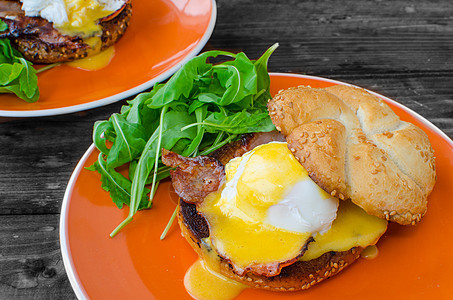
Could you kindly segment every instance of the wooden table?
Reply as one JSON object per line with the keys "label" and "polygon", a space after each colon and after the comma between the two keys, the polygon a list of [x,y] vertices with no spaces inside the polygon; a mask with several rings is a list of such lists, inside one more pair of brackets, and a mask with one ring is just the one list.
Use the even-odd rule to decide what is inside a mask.
{"label": "wooden table", "polygon": [[[396,100],[422,115],[446,133],[449,137],[453,137],[453,18],[453,1],[368,0],[360,1],[311,1],[217,0],[218,13],[217,24],[210,40],[204,50],[221,49],[245,52],[250,58],[256,58],[276,41],[281,45],[270,59],[269,70],[275,72],[292,72],[326,77],[352,83],[375,91]],[[74,299],[75,297],[65,272],[59,246],[59,221],[61,204],[67,183],[74,167],[91,143],[92,126],[96,120],[105,119],[118,110],[125,101],[93,110],[61,116],[8,120],[3,118],[0,128],[0,299]]]}

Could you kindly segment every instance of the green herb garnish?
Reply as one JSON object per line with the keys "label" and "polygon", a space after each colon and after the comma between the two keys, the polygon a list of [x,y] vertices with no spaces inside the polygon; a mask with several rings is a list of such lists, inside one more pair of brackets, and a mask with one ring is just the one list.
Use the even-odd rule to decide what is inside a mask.
{"label": "green herb garnish", "polygon": [[[38,100],[39,96],[39,91],[37,83],[38,82],[36,70],[32,67],[32,63],[23,58],[22,54],[11,46],[10,41],[5,38],[0,39],[0,93],[13,93],[22,99],[28,102],[34,102]],[[0,32],[7,29],[7,24],[0,20]]]}
{"label": "green herb garnish", "polygon": [[[164,84],[156,84],[150,92],[140,94],[121,109],[120,114],[113,114],[108,120],[98,121],[94,124],[93,137],[94,143],[101,153],[97,162],[87,169],[98,171],[101,175],[102,187],[109,192],[114,203],[121,209],[124,204],[129,206],[129,215],[109,236],[113,237],[131,221],[138,210],[149,208],[160,180],[169,176],[169,168],[160,162],[161,149],[165,148],[185,156],[207,155],[229,142],[238,138],[242,134],[254,132],[267,132],[275,129],[269,116],[266,106],[269,95],[270,78],[267,69],[267,63],[270,56],[279,44],[275,44],[271,47],[256,61],[251,60],[243,53],[236,54],[224,51],[208,51],[190,60]],[[229,56],[232,60],[214,65],[207,62],[208,58],[214,58],[218,56]],[[119,173],[115,169],[128,163],[128,178]],[[112,143],[110,148],[106,146],[106,139]],[[150,189],[145,188],[151,185]]]}

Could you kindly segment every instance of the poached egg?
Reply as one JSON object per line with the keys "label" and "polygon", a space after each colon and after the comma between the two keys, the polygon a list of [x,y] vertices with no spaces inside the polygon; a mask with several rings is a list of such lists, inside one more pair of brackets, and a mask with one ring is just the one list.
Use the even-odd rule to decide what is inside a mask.
{"label": "poached egg", "polygon": [[79,36],[84,38],[99,35],[101,30],[98,24],[98,20],[111,14],[119,9],[125,4],[126,0],[21,0],[22,4],[22,8],[26,16],[35,17],[40,17],[52,22],[54,27],[64,34],[74,36]]}
{"label": "poached egg", "polygon": [[338,205],[338,199],[332,197],[313,182],[306,171],[289,150],[286,143],[272,142],[255,148],[242,156],[231,160],[226,166],[225,171],[226,175],[224,187],[219,192],[210,194],[198,209],[207,219],[210,225],[211,241],[219,253],[233,261],[239,272],[243,271],[249,266],[257,263],[262,264],[277,262],[286,262],[299,256],[303,247],[311,236],[328,231],[336,216]]}

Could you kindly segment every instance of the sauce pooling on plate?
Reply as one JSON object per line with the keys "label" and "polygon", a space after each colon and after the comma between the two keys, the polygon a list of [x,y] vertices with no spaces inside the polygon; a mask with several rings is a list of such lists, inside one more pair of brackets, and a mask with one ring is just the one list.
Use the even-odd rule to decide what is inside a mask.
{"label": "sauce pooling on plate", "polygon": [[228,278],[209,268],[204,260],[198,259],[188,270],[184,278],[184,284],[187,291],[192,297],[198,300],[231,300],[238,296],[247,286],[238,282]]}
{"label": "sauce pooling on plate", "polygon": [[83,70],[92,71],[100,70],[108,65],[112,59],[115,53],[114,45],[101,52],[94,55],[90,56],[67,63],[70,67],[78,68]]}

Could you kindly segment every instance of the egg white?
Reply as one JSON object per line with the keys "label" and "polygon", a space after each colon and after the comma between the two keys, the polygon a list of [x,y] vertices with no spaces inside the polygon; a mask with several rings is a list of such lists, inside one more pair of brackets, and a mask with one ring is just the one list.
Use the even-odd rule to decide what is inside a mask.
{"label": "egg white", "polygon": [[[231,179],[227,180],[221,194],[221,198],[218,205],[224,213],[233,216],[240,218],[244,221],[258,223],[266,223],[273,226],[291,231],[302,233],[310,232],[311,234],[323,233],[329,230],[334,219],[338,208],[338,199],[330,196],[324,191],[306,174],[299,180],[295,184],[284,187],[286,191],[283,197],[277,201],[278,203],[269,207],[266,212],[267,218],[263,220],[259,219],[247,212],[247,208],[243,208],[238,198],[238,184],[241,180],[245,171],[249,172],[255,167],[249,165],[249,161],[256,151],[265,149],[266,145],[262,145],[248,152],[241,157],[232,161],[227,167],[227,172],[230,165],[235,164],[235,160],[240,161]],[[292,156],[285,143],[279,142],[272,142],[271,144],[281,144],[284,151],[287,151],[288,156]],[[269,182],[272,182],[273,178],[268,178]],[[290,177],[293,174],[286,174]]]}
{"label": "egg white", "polygon": [[65,34],[87,36],[92,36],[99,28],[96,23],[99,18],[107,16],[121,8],[127,0],[21,0],[22,4],[22,8],[26,16],[43,18],[53,23],[54,27],[61,31]]}

